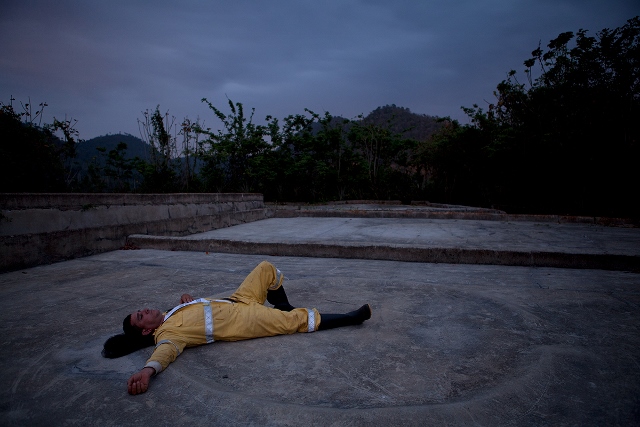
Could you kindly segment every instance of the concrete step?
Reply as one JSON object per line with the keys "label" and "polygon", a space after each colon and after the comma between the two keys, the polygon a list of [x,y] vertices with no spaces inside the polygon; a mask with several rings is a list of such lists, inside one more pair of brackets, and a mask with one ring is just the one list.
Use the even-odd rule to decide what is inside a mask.
{"label": "concrete step", "polygon": [[182,237],[141,235],[130,235],[127,240],[128,246],[150,249],[310,257],[385,260],[415,262],[580,268],[631,271],[640,271],[640,229],[613,227],[590,224],[559,224],[547,222],[419,219],[415,218],[383,218],[298,217],[294,218],[274,218]]}
{"label": "concrete step", "polygon": [[270,216],[278,218],[309,217],[395,218],[436,219],[463,220],[514,221],[567,224],[590,224],[623,227],[640,227],[640,220],[636,218],[627,218],[586,216],[527,214],[509,214],[501,210],[454,205],[449,205],[432,203],[420,205],[413,205],[369,203],[352,203],[317,205],[305,205],[289,204],[283,205],[265,204],[270,211]]}

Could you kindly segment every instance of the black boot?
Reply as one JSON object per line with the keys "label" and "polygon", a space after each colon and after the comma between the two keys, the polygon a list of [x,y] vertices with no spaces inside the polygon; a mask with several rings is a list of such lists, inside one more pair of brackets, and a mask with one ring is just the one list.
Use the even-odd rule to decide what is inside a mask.
{"label": "black boot", "polygon": [[275,306],[273,308],[283,311],[289,312],[295,308],[289,302],[287,297],[283,286],[281,285],[278,289],[274,290],[268,290],[267,295],[267,301]]}
{"label": "black boot", "polygon": [[371,308],[368,303],[356,310],[345,314],[325,314],[321,313],[321,321],[318,330],[325,330],[345,326],[358,325],[371,318],[372,312]]}

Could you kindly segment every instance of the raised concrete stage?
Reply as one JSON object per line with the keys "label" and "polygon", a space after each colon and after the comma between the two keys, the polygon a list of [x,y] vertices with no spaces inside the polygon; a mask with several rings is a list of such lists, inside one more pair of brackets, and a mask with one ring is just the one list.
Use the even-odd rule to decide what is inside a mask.
{"label": "raised concrete stage", "polygon": [[[84,425],[117,426],[133,425],[284,426],[391,426],[468,425],[483,426],[636,425],[640,417],[640,274],[620,271],[427,263],[325,258],[271,256],[151,250],[121,250],[0,275],[0,313],[3,329],[0,362],[0,425]],[[100,352],[104,340],[117,332],[126,313],[147,306],[166,309],[176,304],[181,294],[224,296],[232,292],[250,270],[266,257],[287,275],[285,286],[292,304],[317,308],[322,312],[344,312],[369,301],[373,308],[373,318],[357,327],[204,346],[187,350],[166,370],[153,380],[148,393],[130,397],[126,392],[126,379],[143,365],[152,349],[145,349],[117,360],[102,359]]]}
{"label": "raised concrete stage", "polygon": [[[537,221],[510,220],[512,221],[470,219],[466,220],[399,217],[364,217],[364,215],[394,214],[393,208],[373,210],[361,210],[363,217],[300,217],[273,218],[181,237],[144,235],[138,234],[129,236],[127,243],[136,247],[152,249],[220,252],[244,254],[265,254],[279,256],[329,257],[439,263],[481,264],[575,268],[589,268],[640,271],[640,228],[607,226],[596,224],[551,222],[545,217]],[[423,211],[402,209],[415,215]]]}

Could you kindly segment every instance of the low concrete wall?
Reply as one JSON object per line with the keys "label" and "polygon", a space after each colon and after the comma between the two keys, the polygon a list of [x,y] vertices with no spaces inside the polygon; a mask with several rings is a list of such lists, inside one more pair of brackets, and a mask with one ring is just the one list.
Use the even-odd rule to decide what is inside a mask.
{"label": "low concrete wall", "polygon": [[169,236],[179,236],[201,232],[266,218],[267,214],[261,194],[212,193],[205,194],[0,194],[0,271],[8,271],[117,249],[124,246],[129,234],[149,234]]}

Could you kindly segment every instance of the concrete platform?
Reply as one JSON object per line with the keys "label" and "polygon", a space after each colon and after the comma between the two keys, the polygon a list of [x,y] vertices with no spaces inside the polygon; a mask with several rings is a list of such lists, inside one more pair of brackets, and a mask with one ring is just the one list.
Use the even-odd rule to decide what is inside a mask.
{"label": "concrete platform", "polygon": [[[637,425],[640,418],[640,274],[620,271],[427,263],[325,258],[284,257],[177,251],[135,250],[118,251],[0,275],[0,314],[3,324],[0,384],[0,425],[174,425],[385,426],[462,425],[490,426]],[[165,309],[175,305],[183,291],[198,296],[224,296],[230,294],[250,270],[263,258],[275,263],[287,276],[286,289],[294,305],[316,307],[322,312],[342,312],[369,301],[373,308],[373,318],[360,326],[320,332],[210,345],[186,350],[176,362],[154,379],[147,394],[130,397],[126,392],[126,379],[143,365],[151,350],[145,349],[115,361],[100,357],[103,340],[118,332],[123,316],[146,305]],[[614,243],[605,240],[604,250],[616,252]],[[386,236],[400,245],[403,236]]]}
{"label": "concrete platform", "polygon": [[290,218],[273,218],[182,237],[135,235],[129,236],[128,243],[139,248],[286,256],[329,257],[441,263],[480,264],[574,268],[589,268],[640,271],[640,228],[606,226],[595,224],[580,224],[522,221],[459,220],[407,218],[294,217]]}

